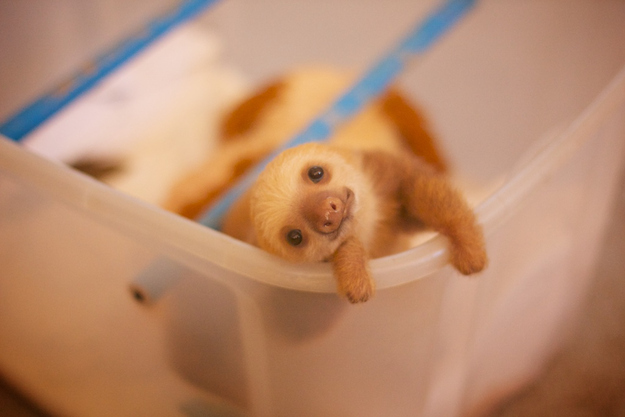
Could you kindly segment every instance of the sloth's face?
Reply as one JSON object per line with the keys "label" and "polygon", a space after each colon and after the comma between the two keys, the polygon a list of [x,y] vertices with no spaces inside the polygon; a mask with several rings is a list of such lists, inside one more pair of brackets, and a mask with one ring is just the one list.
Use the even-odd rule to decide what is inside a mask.
{"label": "sloth's face", "polygon": [[362,207],[361,197],[366,186],[349,154],[324,145],[316,144],[307,144],[285,151],[269,164],[259,177],[252,191],[251,214],[258,245],[265,250],[292,261],[327,261],[345,239],[357,231],[357,216]]}

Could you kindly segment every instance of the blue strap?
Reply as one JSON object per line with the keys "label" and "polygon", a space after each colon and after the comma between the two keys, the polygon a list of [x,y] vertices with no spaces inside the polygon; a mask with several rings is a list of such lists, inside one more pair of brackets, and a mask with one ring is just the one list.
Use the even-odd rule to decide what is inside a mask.
{"label": "blue strap", "polygon": [[230,207],[254,182],[258,175],[275,156],[287,148],[310,142],[325,140],[341,124],[351,117],[388,87],[396,76],[400,73],[410,59],[424,52],[472,8],[477,0],[449,0],[444,3],[411,31],[399,44],[384,57],[332,105],[304,130],[290,141],[278,149],[262,162],[247,173],[225,194],[218,201],[200,220],[200,224],[219,230],[223,217]]}
{"label": "blue strap", "polygon": [[136,36],[126,40],[85,67],[85,69],[57,88],[41,97],[9,118],[0,125],[0,133],[15,141],[20,141],[33,130],[73,100],[94,86],[103,78],[160,37],[179,25],[189,20],[206,9],[218,0],[186,0],[163,16],[147,24]]}

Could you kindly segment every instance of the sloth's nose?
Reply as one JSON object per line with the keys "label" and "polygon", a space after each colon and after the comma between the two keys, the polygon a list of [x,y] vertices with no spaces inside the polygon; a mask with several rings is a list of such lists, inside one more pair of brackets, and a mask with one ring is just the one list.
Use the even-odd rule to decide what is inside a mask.
{"label": "sloth's nose", "polygon": [[323,192],[311,195],[305,201],[303,209],[303,214],[313,229],[321,233],[328,234],[336,231],[341,226],[345,213],[345,203],[338,193],[328,192]]}
{"label": "sloth's nose", "polygon": [[340,198],[334,197],[328,197],[320,204],[317,221],[317,230],[323,233],[331,233],[337,230],[343,220],[344,208],[344,203]]}

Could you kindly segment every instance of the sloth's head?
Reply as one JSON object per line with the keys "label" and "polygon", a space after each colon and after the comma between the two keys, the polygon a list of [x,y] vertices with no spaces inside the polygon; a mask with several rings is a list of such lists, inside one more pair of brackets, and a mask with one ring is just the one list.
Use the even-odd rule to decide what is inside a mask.
{"label": "sloth's head", "polygon": [[252,190],[250,212],[258,246],[267,251],[292,261],[307,262],[324,261],[329,259],[346,237],[358,232],[359,214],[367,204],[369,189],[366,180],[360,172],[358,160],[349,152],[326,145],[318,144],[305,144],[286,150],[276,157],[262,172]]}

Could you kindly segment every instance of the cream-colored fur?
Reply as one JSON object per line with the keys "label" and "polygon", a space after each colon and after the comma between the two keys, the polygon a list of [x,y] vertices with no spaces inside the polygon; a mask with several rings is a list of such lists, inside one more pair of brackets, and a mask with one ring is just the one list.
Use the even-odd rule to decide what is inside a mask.
{"label": "cream-colored fur", "polygon": [[[360,161],[347,152],[341,153],[320,144],[310,144],[287,150],[279,155],[261,174],[251,192],[250,213],[252,221],[250,225],[255,232],[256,243],[261,247],[286,259],[302,262],[328,261],[347,235],[358,235],[366,250],[371,246],[376,224],[380,219],[379,209],[368,178],[360,174]],[[301,202],[307,192],[323,190],[340,190],[348,188],[353,198],[349,213],[337,235],[315,233],[301,213]],[[302,230],[307,237],[307,243],[301,247],[292,247],[282,236],[285,227]],[[312,166],[323,166],[330,180],[322,185],[314,184],[305,177],[304,173]],[[223,229],[227,233],[233,232],[229,226]]]}

